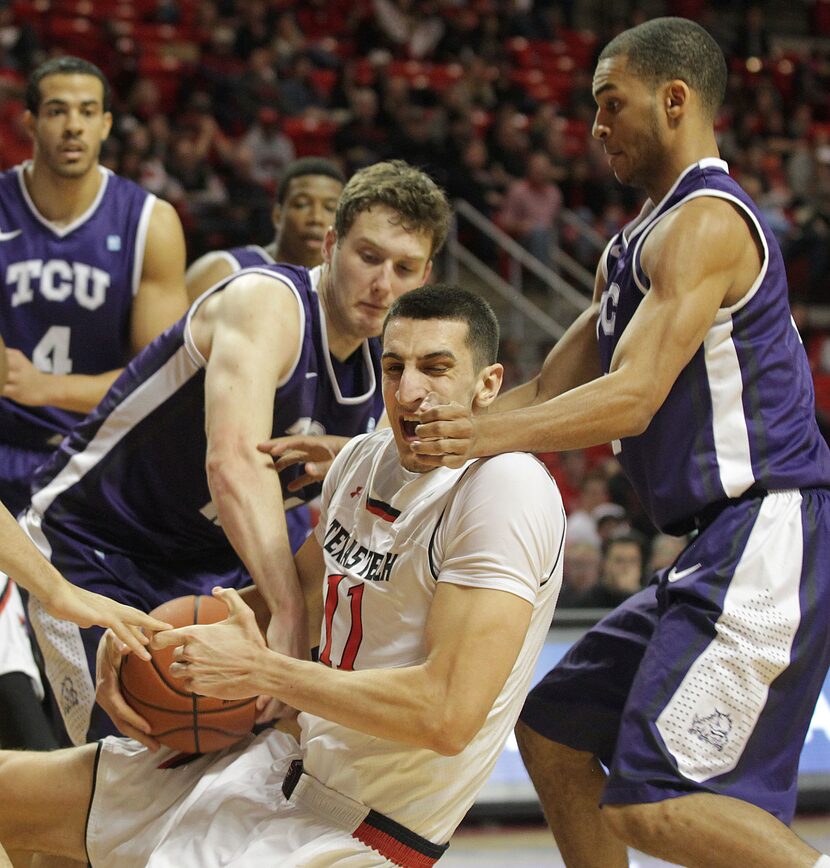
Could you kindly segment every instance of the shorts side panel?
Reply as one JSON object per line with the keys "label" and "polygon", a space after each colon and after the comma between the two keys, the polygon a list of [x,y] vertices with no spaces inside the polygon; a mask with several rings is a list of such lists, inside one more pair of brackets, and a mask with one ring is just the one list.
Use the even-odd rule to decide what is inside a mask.
{"label": "shorts side panel", "polygon": [[795,806],[797,761],[830,658],[825,615],[830,605],[830,492],[776,492],[759,501],[742,502],[726,510],[686,551],[676,566],[682,577],[675,584],[664,580],[659,589],[662,617],[631,690],[603,803],[653,802],[694,792],[718,793],[749,801],[789,823]]}

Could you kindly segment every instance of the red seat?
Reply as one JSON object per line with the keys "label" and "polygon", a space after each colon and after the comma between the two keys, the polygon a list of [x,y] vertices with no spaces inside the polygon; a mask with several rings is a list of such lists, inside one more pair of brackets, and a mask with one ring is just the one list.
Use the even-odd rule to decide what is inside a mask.
{"label": "red seat", "polygon": [[330,156],[333,152],[333,138],[338,126],[335,122],[327,119],[308,118],[298,116],[283,118],[283,133],[291,139],[294,145],[298,156]]}

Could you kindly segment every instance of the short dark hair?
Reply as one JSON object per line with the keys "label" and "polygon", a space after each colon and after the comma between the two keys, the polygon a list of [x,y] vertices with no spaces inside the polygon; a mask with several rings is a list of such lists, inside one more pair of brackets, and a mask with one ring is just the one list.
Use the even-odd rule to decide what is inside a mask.
{"label": "short dark hair", "polygon": [[607,556],[613,547],[617,545],[633,545],[638,548],[643,562],[645,562],[647,545],[644,537],[640,534],[634,531],[629,531],[622,533],[613,535],[603,540],[601,546],[601,551],[603,558]]}
{"label": "short dark hair", "polygon": [[445,193],[426,173],[400,160],[391,160],[373,164],[355,172],[346,184],[338,204],[334,225],[339,241],[345,238],[359,214],[368,211],[374,206],[385,206],[400,214],[400,223],[407,231],[428,233],[431,238],[431,258],[441,249],[448,233],[451,209]]}
{"label": "short dark hair", "polygon": [[600,53],[598,61],[624,55],[632,72],[644,81],[656,87],[673,79],[680,79],[699,94],[704,107],[713,118],[725,97],[727,81],[727,68],[723,53],[716,41],[705,29],[693,21],[678,17],[660,17],[619,33]]}
{"label": "short dark hair", "polygon": [[111,87],[106,77],[99,67],[94,64],[79,57],[67,55],[50,59],[37,67],[31,74],[27,82],[25,94],[26,107],[31,113],[36,115],[39,110],[42,96],[40,90],[40,82],[46,77],[53,75],[63,75],[80,74],[93,76],[102,83],[103,93],[102,101],[103,111],[107,112],[111,111]]}
{"label": "short dark hair", "polygon": [[290,163],[281,178],[276,195],[276,202],[281,205],[285,202],[291,181],[298,177],[315,176],[325,176],[337,181],[344,186],[346,182],[345,175],[334,162],[320,157],[304,157]]}
{"label": "short dark hair", "polygon": [[384,321],[383,334],[390,320],[397,318],[405,318],[417,320],[430,320],[435,319],[466,322],[468,327],[467,342],[478,370],[497,361],[499,347],[499,322],[490,304],[481,296],[457,286],[445,284],[428,284],[404,294],[394,301]]}

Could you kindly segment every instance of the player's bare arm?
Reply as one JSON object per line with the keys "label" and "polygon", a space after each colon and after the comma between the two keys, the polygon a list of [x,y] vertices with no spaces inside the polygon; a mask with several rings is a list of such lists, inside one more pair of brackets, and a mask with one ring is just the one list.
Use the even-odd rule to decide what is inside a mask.
{"label": "player's bare arm", "polygon": [[582,448],[641,433],[661,406],[678,375],[700,346],[720,307],[737,303],[757,276],[761,262],[757,254],[745,254],[748,226],[728,201],[703,196],[688,203],[660,223],[644,242],[641,263],[652,285],[618,343],[608,376],[600,377],[538,405],[510,412],[483,415],[470,420],[466,437],[454,441],[452,429],[442,430],[442,421],[417,430],[423,438],[412,447],[420,456],[435,456],[435,463],[458,467],[468,458],[514,451],[544,452]]}
{"label": "player's bare arm", "polygon": [[133,303],[130,328],[132,352],[136,354],[184,314],[189,306],[184,284],[185,258],[185,244],[183,230],[177,213],[171,204],[162,200],[156,200],[149,224],[141,280]]}
{"label": "player's bare arm", "polygon": [[[232,281],[220,295],[207,301],[194,318],[193,335],[208,360],[205,383],[207,450],[206,466],[209,485],[222,527],[264,597],[275,618],[268,641],[288,653],[306,656],[305,610],[287,534],[280,482],[270,457],[257,450],[257,444],[271,436],[276,388],[289,372],[299,352],[301,328],[298,302],[289,288],[274,280],[256,275],[245,275]],[[203,317],[213,317],[209,346],[202,325]]]}
{"label": "player's bare arm", "polygon": [[211,252],[204,255],[195,261],[188,267],[185,276],[186,291],[190,302],[202,295],[207,289],[229,276],[234,270],[227,257],[220,252]]}
{"label": "player's bare arm", "polygon": [[0,569],[40,600],[47,612],[57,618],[72,621],[85,628],[95,624],[111,628],[122,643],[147,660],[148,655],[144,648],[149,639],[141,630],[153,631],[166,628],[166,624],[133,608],[72,585],[42,556],[5,507],[0,504]]}
{"label": "player's bare arm", "polygon": [[[185,313],[187,302],[183,283],[184,263],[184,236],[178,216],[169,203],[157,200],[149,225],[141,282],[133,303],[131,318],[131,345],[133,353],[137,352]],[[88,413],[96,406],[121,372],[120,368],[94,375],[80,374],[58,375],[39,371],[26,356],[17,349],[10,348],[5,351],[8,374],[3,395],[22,404],[33,406],[53,406],[81,413]]]}
{"label": "player's bare arm", "polygon": [[[159,646],[180,645],[173,671],[188,689],[225,698],[245,692],[266,692],[294,707],[372,735],[451,754],[459,752],[480,728],[514,664],[525,637],[532,609],[529,602],[503,591],[439,584],[431,608],[426,630],[426,659],[417,665],[386,670],[340,671],[287,657],[265,648],[255,631],[253,614],[234,591],[219,589],[215,592],[228,603],[232,615],[224,624],[179,629],[157,634],[152,642]],[[320,548],[315,538],[304,545]]]}

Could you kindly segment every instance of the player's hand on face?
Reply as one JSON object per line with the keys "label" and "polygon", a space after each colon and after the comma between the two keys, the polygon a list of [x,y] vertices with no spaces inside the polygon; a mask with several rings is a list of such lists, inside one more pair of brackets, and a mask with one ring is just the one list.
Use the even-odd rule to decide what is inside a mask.
{"label": "player's hand on face", "polygon": [[111,629],[117,639],[144,660],[150,660],[150,655],[145,646],[149,644],[149,634],[164,629],[169,629],[170,625],[131,607],[63,581],[41,602],[49,614],[59,619],[71,621],[84,628],[96,625]]}
{"label": "player's hand on face", "polygon": [[119,673],[124,657],[131,650],[109,629],[104,632],[99,643],[96,656],[96,701],[109,716],[122,734],[137,740],[154,752],[159,749],[160,745],[149,733],[151,728],[149,723],[128,705],[121,692],[119,684]]}
{"label": "player's hand on face", "polygon": [[476,434],[475,422],[469,407],[455,402],[430,407],[419,414],[421,420],[416,429],[417,440],[410,444],[412,451],[416,453],[422,461],[436,467],[443,466],[458,468],[474,457],[474,450]]}
{"label": "player's hand on face", "polygon": [[212,624],[183,627],[156,633],[151,642],[152,648],[174,647],[173,657],[174,661],[169,670],[171,675],[180,680],[184,688],[194,693],[224,699],[240,699],[257,695],[260,691],[257,685],[261,668],[261,652],[266,649],[266,644],[257,626],[254,612],[233,589],[213,588],[213,594],[225,602],[230,613],[226,620]]}
{"label": "player's hand on face", "polygon": [[312,483],[322,481],[329,469],[334,458],[350,438],[334,435],[310,435],[292,435],[271,439],[258,445],[259,450],[271,455],[275,460],[275,467],[278,472],[302,463],[304,473],[288,485],[288,491],[295,492]]}
{"label": "player's hand on face", "polygon": [[32,406],[40,406],[48,403],[48,396],[46,390],[48,383],[46,378],[50,376],[38,370],[26,356],[18,350],[6,348],[5,352],[6,356],[7,374],[5,386],[2,392],[3,396],[25,405]]}

